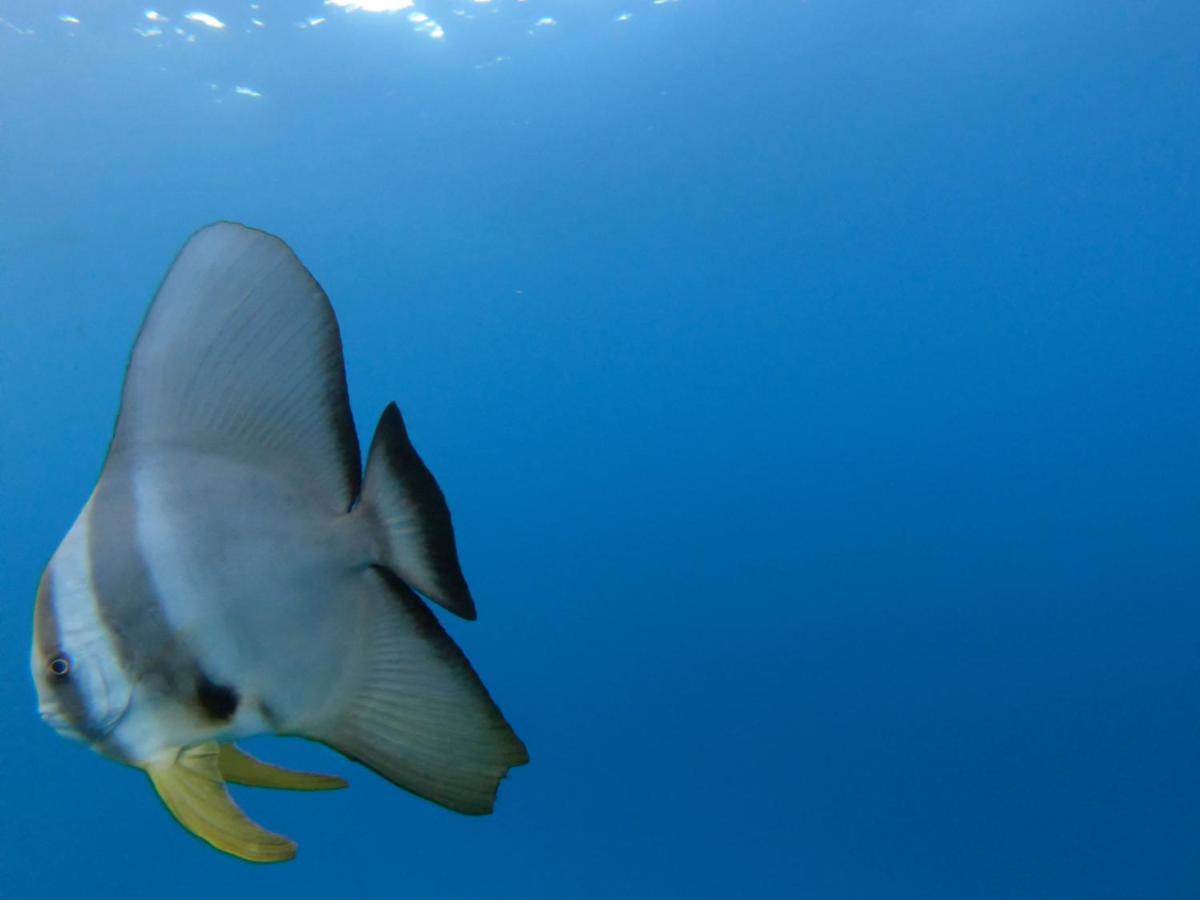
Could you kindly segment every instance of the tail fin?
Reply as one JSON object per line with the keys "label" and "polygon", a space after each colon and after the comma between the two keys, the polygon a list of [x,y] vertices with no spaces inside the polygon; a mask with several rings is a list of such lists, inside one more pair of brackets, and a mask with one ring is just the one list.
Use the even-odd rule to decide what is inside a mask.
{"label": "tail fin", "polygon": [[459,616],[471,620],[476,618],[475,605],[459,564],[450,513],[442,491],[410,442],[398,407],[392,402],[383,412],[370,447],[360,503],[363,512],[374,521],[380,537],[383,558],[376,563],[399,577],[405,583]]}

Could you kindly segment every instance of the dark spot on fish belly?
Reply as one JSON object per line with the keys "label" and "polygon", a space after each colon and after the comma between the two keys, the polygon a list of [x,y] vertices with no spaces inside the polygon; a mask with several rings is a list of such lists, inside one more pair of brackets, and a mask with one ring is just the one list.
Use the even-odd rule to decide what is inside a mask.
{"label": "dark spot on fish belly", "polygon": [[237,709],[239,701],[238,693],[231,687],[217,684],[210,680],[202,671],[197,677],[196,686],[196,693],[197,701],[210,718],[223,721],[229,720],[233,716]]}

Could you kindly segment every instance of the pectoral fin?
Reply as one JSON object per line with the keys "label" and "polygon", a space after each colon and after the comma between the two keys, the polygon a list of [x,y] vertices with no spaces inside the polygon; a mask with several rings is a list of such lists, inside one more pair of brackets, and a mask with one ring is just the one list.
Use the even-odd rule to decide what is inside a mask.
{"label": "pectoral fin", "polygon": [[286,838],[267,831],[248,819],[236,805],[226,790],[220,767],[220,754],[216,742],[210,742],[178,751],[175,755],[144,764],[144,768],[163,802],[183,827],[218,849],[248,861],[271,862],[289,860],[295,856],[296,847],[294,843]]}
{"label": "pectoral fin", "polygon": [[329,790],[347,787],[347,781],[334,776],[292,771],[262,762],[231,744],[221,744],[218,751],[218,762],[220,773],[227,782],[248,786],[305,791]]}

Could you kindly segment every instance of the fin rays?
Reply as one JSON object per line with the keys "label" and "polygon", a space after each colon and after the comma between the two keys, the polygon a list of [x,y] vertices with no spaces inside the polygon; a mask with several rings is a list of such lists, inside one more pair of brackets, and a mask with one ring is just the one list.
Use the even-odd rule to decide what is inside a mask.
{"label": "fin rays", "polygon": [[345,780],[335,776],[292,771],[262,762],[231,744],[224,744],[219,746],[218,759],[220,773],[227,782],[246,786],[303,791],[315,791],[345,788],[348,784]]}
{"label": "fin rays", "polygon": [[338,717],[305,735],[320,740],[414,794],[466,815],[491,813],[499,784],[511,768],[528,762],[528,753],[460,650],[427,607],[398,577],[381,568],[372,573],[375,616],[361,652],[369,668],[353,694],[347,697]]}
{"label": "fin rays", "polygon": [[276,862],[290,860],[295,856],[296,845],[285,837],[269,832],[249,819],[236,805],[227,790],[219,768],[217,744],[211,742],[180,751],[174,759],[165,763],[152,763],[144,767],[162,801],[183,827],[215,848],[248,861],[257,862]]}
{"label": "fin rays", "polygon": [[340,336],[334,314],[323,291],[286,244],[271,235],[231,223],[217,223],[194,234],[177,257],[150,307],[130,357],[109,463],[120,464],[130,450],[143,457],[175,453],[179,446],[199,448],[288,475],[314,493],[334,512],[346,512],[359,492],[362,463],[347,394]]}
{"label": "fin rays", "polygon": [[266,830],[248,818],[236,804],[226,788],[226,782],[259,787],[308,791],[335,789],[347,786],[346,782],[338,777],[292,771],[264,763],[233,746],[210,742],[181,750],[169,758],[145,764],[144,768],[160,798],[179,823],[190,832],[220,850],[250,862],[278,862],[292,859],[296,852],[296,844],[285,837]]}
{"label": "fin rays", "polygon": [[382,567],[392,572],[408,585],[455,614],[469,620],[476,619],[475,604],[460,566],[450,512],[441,489],[411,443],[396,403],[390,403],[382,414],[370,447],[361,501],[362,507],[378,526],[384,553]]}

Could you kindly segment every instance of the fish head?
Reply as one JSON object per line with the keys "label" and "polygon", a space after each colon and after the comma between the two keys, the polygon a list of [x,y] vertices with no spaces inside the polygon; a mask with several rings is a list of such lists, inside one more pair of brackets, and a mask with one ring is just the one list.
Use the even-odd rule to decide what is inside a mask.
{"label": "fish head", "polygon": [[103,745],[132,703],[133,687],[116,658],[111,639],[96,612],[95,599],[86,578],[73,578],[70,557],[76,545],[70,535],[43,575],[38,589],[34,615],[34,631],[31,652],[31,671],[38,695],[38,708],[41,718],[62,736],[81,741],[112,755]]}

